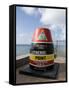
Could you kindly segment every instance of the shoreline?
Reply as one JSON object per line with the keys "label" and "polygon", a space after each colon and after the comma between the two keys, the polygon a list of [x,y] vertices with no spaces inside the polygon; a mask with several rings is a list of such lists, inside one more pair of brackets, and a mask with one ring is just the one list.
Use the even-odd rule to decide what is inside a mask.
{"label": "shoreline", "polygon": [[28,57],[30,55],[28,54],[24,55],[16,56],[16,60],[22,59]]}

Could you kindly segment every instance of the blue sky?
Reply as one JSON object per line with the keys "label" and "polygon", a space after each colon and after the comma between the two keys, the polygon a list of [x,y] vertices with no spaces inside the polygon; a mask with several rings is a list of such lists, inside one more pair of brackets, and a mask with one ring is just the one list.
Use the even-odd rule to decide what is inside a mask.
{"label": "blue sky", "polygon": [[32,8],[22,7],[18,7],[17,5],[16,10],[16,44],[30,44],[32,39],[33,32],[34,32],[36,28],[41,27],[46,27],[50,28],[52,35],[52,37],[54,41],[57,40],[65,40],[65,34],[66,30],[65,27],[66,29],[65,22],[65,10],[61,9],[55,9],[41,8],[43,9],[39,8],[34,8],[30,7]]}

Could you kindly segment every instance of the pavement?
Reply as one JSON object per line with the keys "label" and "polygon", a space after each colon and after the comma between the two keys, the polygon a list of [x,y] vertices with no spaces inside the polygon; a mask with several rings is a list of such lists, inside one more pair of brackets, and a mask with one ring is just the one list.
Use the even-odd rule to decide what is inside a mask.
{"label": "pavement", "polygon": [[[57,81],[58,82],[66,81],[66,67],[65,58],[59,58],[61,57],[58,58],[54,61],[60,64],[59,68],[58,77],[56,79],[52,79],[40,77],[33,76],[31,75],[19,74],[19,70],[25,66],[25,65],[20,66],[17,68],[16,69],[16,84],[26,84],[30,83],[28,84],[35,83],[42,83],[55,82]],[[64,60],[63,61],[63,59],[64,59]]]}

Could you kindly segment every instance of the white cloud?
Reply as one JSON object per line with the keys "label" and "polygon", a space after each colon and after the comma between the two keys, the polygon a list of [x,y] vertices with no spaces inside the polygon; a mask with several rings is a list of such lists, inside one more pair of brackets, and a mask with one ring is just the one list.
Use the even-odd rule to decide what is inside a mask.
{"label": "white cloud", "polygon": [[[65,29],[66,24],[65,24],[65,21],[66,21],[66,16],[65,15],[67,15],[65,14],[65,10],[63,9],[38,8],[37,10],[36,8],[32,8],[32,7],[21,7],[21,8],[24,12],[27,13],[28,15],[32,15],[33,14],[33,15],[36,15],[36,13],[39,13],[40,14],[40,21],[44,27],[47,27],[50,28],[51,32],[52,32],[53,40],[65,40],[65,36],[66,34],[65,33],[66,33],[66,29]],[[24,36],[22,36],[20,35],[20,37],[22,37],[25,38],[25,43],[27,40],[26,40],[26,36],[27,36],[28,39],[28,42],[30,42],[30,40],[29,38],[28,35],[24,35]],[[22,41],[20,41],[21,43]],[[60,33],[59,32],[60,32]],[[59,34],[58,33],[59,33]]]}
{"label": "white cloud", "polygon": [[50,28],[52,35],[53,41],[60,40],[58,41],[63,40],[67,39],[65,38],[66,36],[66,32],[65,27],[55,26],[57,25],[52,25]]}
{"label": "white cloud", "polygon": [[32,35],[33,34],[29,33],[31,35],[28,35],[28,33],[19,33],[21,34],[17,34],[16,39],[16,44],[31,44],[31,41]]}
{"label": "white cloud", "polygon": [[65,37],[66,33],[65,35],[66,31],[65,27],[66,25],[65,24],[66,18],[65,14],[66,16],[65,11],[64,9],[52,9],[46,8],[48,9],[43,9],[39,8],[39,12],[41,15],[40,21],[45,27],[50,28],[52,34],[53,40],[65,40]]}
{"label": "white cloud", "polygon": [[65,10],[63,9],[54,9],[50,8],[52,9],[46,8],[39,8],[37,9],[33,7],[21,7],[22,10],[26,13],[30,15],[34,14],[35,15],[38,13],[40,13],[41,19],[40,17],[40,22],[45,25],[52,24],[54,24],[59,25],[57,24],[61,25],[59,24],[64,25],[66,20],[64,19],[66,18],[65,15]]}
{"label": "white cloud", "polygon": [[56,25],[61,24],[63,24],[61,25],[65,24],[65,10],[63,9],[50,9],[46,8],[48,9],[39,9],[39,11],[41,15],[41,19],[40,20],[42,23],[46,25],[47,24],[58,24]]}
{"label": "white cloud", "polygon": [[52,9],[46,8],[39,8],[37,9],[33,7],[21,7],[22,10],[26,13],[30,15],[34,14],[35,15],[37,14],[35,13],[40,13],[41,19],[40,17],[40,22],[45,25],[52,24],[56,24],[59,25],[57,24],[61,25],[59,24],[64,25],[66,20],[64,19],[66,19],[65,14],[65,10],[63,9],[54,9],[50,8]]}
{"label": "white cloud", "polygon": [[30,15],[35,14],[35,10],[36,12],[35,8],[29,7],[21,7],[22,10],[26,13]]}

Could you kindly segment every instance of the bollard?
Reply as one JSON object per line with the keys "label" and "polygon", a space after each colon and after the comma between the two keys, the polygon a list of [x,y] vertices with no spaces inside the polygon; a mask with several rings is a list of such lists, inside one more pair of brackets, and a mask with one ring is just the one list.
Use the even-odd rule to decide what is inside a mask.
{"label": "bollard", "polygon": [[34,33],[32,38],[32,42],[30,52],[29,60],[29,64],[30,68],[37,70],[44,70],[50,67],[51,68],[54,64],[54,47],[52,38],[50,30],[47,28],[37,28]]}

